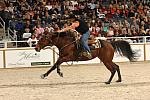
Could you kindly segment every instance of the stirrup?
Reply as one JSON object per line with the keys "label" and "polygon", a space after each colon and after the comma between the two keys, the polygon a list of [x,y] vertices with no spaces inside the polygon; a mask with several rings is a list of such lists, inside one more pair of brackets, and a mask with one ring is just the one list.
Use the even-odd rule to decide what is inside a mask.
{"label": "stirrup", "polygon": [[85,56],[89,58],[90,60],[92,57],[91,53],[87,52],[83,52],[83,56]]}

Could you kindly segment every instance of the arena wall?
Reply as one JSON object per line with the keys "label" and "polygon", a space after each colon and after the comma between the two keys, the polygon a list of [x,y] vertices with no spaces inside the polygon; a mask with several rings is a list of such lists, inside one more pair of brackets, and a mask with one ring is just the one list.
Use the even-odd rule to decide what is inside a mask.
{"label": "arena wall", "polygon": [[[8,68],[25,67],[35,67],[48,66],[52,66],[56,61],[58,57],[59,57],[57,48],[55,47],[49,48],[51,49],[41,50],[41,52],[37,52],[31,47],[27,47],[25,48],[10,48],[0,49],[0,68]],[[150,51],[149,53],[150,48],[150,44],[139,43],[137,44],[131,44],[132,49],[136,52],[137,52],[137,56],[140,58],[136,61],[145,61],[150,60]],[[63,63],[63,65],[72,64],[89,64],[98,63],[101,61],[97,58],[94,59],[89,61],[83,61],[73,62]],[[126,58],[121,56],[117,53],[115,53],[113,61],[116,62],[127,62],[130,61]]]}
{"label": "arena wall", "polygon": [[3,59],[4,55],[3,57],[3,52],[4,51],[0,50],[0,68],[3,68],[4,67],[3,63],[4,64],[3,60],[4,61]]}

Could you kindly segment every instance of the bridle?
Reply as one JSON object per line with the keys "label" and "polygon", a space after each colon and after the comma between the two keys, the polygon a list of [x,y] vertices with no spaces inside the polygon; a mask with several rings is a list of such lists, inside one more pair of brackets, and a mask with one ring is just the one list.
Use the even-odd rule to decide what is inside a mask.
{"label": "bridle", "polygon": [[[71,44],[73,44],[73,43],[77,43],[78,40],[80,39],[77,39],[77,37],[75,37],[75,40],[68,44],[64,45],[63,47],[60,48],[59,52],[60,51],[59,53],[55,52],[58,55],[60,56],[61,54],[60,53],[65,48],[71,45]],[[45,37],[45,39],[48,39],[49,43],[53,43],[52,38],[53,38],[53,36],[57,35],[55,33],[48,33],[52,35],[52,38],[51,39],[49,39],[49,35],[48,34],[44,34],[42,35],[43,36]],[[58,36],[56,37],[58,39],[55,41],[58,42],[59,39],[60,38],[60,35],[61,33],[58,33]],[[68,65],[72,65],[73,64],[73,61],[72,64],[69,64],[67,63]],[[50,46],[50,47],[52,47]],[[77,35],[76,35],[77,36]],[[50,48],[51,49],[51,48]]]}
{"label": "bridle", "polygon": [[[43,37],[47,40],[49,41],[51,47],[53,44],[51,43],[53,43],[52,39],[54,35],[55,36],[56,35],[54,31],[53,33],[42,34],[42,35],[41,39]],[[60,48],[60,51],[64,50],[63,49],[76,42],[76,44],[79,39],[77,39],[77,35],[76,34],[75,40],[68,44],[67,44]],[[56,39],[57,37],[56,42],[57,43],[60,37],[60,34],[62,33],[58,32],[58,37],[57,35]],[[53,35],[52,36],[51,39],[49,39],[49,34]],[[39,45],[44,46],[42,44]],[[77,33],[76,30],[75,32]],[[39,38],[39,40],[40,40],[40,39]]]}

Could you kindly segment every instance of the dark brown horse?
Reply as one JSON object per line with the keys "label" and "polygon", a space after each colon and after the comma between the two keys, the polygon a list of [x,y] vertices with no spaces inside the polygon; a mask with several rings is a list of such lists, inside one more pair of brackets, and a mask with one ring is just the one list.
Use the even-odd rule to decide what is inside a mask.
{"label": "dark brown horse", "polygon": [[[59,57],[57,61],[46,73],[41,76],[41,78],[44,78],[48,76],[53,70],[57,69],[57,73],[62,77],[63,77],[63,73],[60,70],[60,66],[63,62],[74,61],[84,61],[91,60],[90,58],[89,60],[86,56],[80,55],[79,56],[79,52],[78,52],[80,48],[77,48],[76,42],[74,38],[70,36],[66,35],[63,35],[63,33],[52,33],[44,32],[41,36],[35,48],[35,50],[39,52],[42,49],[47,46],[56,46],[59,50]],[[120,71],[119,66],[112,61],[114,56],[114,52],[117,51],[118,51],[120,55],[127,57],[130,61],[134,60],[135,56],[135,54],[132,50],[129,43],[125,41],[118,40],[118,41],[111,42],[111,43],[104,40],[100,40],[101,46],[100,48],[96,48],[91,50],[92,54],[92,59],[93,59],[97,57],[100,59],[111,73],[111,75],[108,81],[104,83],[109,84],[113,78],[116,71],[117,71],[118,75],[118,80],[115,82],[121,82],[122,80]]]}

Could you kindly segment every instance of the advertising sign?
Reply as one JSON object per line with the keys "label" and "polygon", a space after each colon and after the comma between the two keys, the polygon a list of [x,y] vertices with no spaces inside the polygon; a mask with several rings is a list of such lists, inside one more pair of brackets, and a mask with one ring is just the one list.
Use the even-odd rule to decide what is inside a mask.
{"label": "advertising sign", "polygon": [[6,68],[19,67],[26,67],[41,66],[51,66],[51,65],[53,62],[53,54],[52,50],[48,49],[44,50],[42,50],[39,52],[37,52],[33,49],[22,50],[18,49],[20,50],[7,50],[6,53]]}

